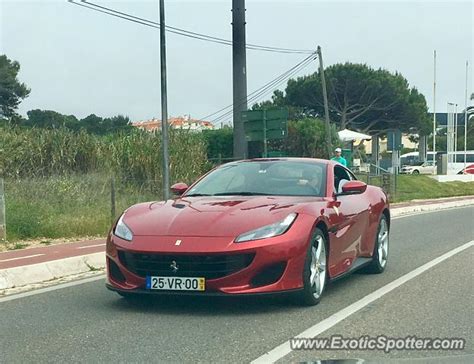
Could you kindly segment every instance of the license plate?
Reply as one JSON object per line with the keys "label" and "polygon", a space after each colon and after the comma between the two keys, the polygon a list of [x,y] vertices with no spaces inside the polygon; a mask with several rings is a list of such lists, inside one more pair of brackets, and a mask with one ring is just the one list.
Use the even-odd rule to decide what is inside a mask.
{"label": "license plate", "polygon": [[205,278],[201,277],[169,277],[147,276],[146,279],[146,288],[152,290],[166,290],[189,291],[205,291]]}

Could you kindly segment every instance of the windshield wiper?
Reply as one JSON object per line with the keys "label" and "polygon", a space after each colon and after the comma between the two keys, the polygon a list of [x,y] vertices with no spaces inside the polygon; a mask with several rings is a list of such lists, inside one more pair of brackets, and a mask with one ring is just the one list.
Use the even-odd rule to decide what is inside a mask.
{"label": "windshield wiper", "polygon": [[236,191],[238,192],[229,192],[217,193],[213,195],[216,196],[236,195],[243,196],[254,196],[263,195],[261,196],[267,195],[271,195],[266,193],[252,192],[246,192],[242,191],[240,192]]}
{"label": "windshield wiper", "polygon": [[182,197],[193,197],[208,196],[212,196],[211,194],[195,193],[193,194],[188,194]]}

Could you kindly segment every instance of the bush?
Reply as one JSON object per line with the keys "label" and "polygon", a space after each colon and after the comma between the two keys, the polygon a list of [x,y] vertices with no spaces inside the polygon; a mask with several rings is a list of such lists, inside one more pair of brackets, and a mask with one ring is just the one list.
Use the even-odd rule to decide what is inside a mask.
{"label": "bush", "polygon": [[[5,127],[0,130],[0,174],[7,178],[25,178],[74,175],[80,174],[101,173],[113,174],[118,177],[139,180],[155,181],[157,188],[161,187],[162,164],[161,133],[149,133],[138,130],[134,130],[130,132],[113,134],[101,137],[89,134],[84,131],[75,132],[63,128],[57,129],[26,129],[11,127]],[[172,181],[178,181],[190,182],[203,173],[209,168],[206,156],[206,144],[202,134],[179,130],[170,130],[169,136],[170,168]]]}
{"label": "bush", "polygon": [[225,127],[220,129],[203,131],[203,136],[207,144],[207,158],[210,160],[218,160],[233,159],[233,128]]}
{"label": "bush", "polygon": [[[162,179],[161,134],[136,131],[99,137],[83,132],[74,132],[64,129],[23,129],[6,127],[0,130],[0,176],[5,177],[5,190],[8,240],[13,240],[43,237],[48,238],[77,237],[106,234],[114,217],[111,212],[111,178],[115,179],[115,193],[116,215],[132,204],[161,199]],[[177,181],[191,183],[210,168],[206,155],[206,144],[202,134],[179,130],[170,130],[169,140],[171,184]]]}

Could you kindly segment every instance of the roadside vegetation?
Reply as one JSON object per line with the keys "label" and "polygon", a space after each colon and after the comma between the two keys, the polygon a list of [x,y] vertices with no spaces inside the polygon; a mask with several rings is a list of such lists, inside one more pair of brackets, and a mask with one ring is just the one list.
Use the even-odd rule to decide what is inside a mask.
{"label": "roadside vegetation", "polygon": [[[394,195],[390,197],[390,203],[404,202],[413,200],[430,199],[461,196],[474,196],[474,182],[439,182],[426,175],[397,175],[396,190]],[[381,177],[370,177],[369,184],[381,186]],[[367,182],[367,178],[365,174],[356,176],[362,181]],[[394,180],[392,177],[392,184]]]}
{"label": "roadside vegetation", "polygon": [[[4,177],[7,227],[7,240],[11,241],[38,238],[49,238],[102,235],[106,233],[112,220],[111,203],[112,179],[114,180],[116,215],[133,203],[160,199],[162,190],[161,169],[160,135],[138,131],[102,136],[62,129],[28,129],[7,127],[0,130],[0,175]],[[171,181],[191,182],[211,168],[206,156],[206,144],[200,134],[183,131],[170,131],[170,149]]]}
{"label": "roadside vegetation", "polygon": [[425,175],[397,175],[398,180],[397,191],[394,200],[391,202],[399,202],[408,201],[416,199],[429,199],[447,197],[461,196],[474,195],[474,182],[439,182]]}
{"label": "roadside vegetation", "polygon": [[[0,54],[0,87],[5,97],[0,97],[0,178],[4,178],[7,240],[17,249],[24,247],[24,240],[34,239],[47,246],[51,239],[105,235],[113,219],[127,207],[134,203],[160,199],[162,194],[161,134],[135,130],[127,116],[119,115],[105,118],[92,114],[82,119],[50,110],[29,110],[26,118],[17,113],[18,105],[32,91],[18,79],[20,64]],[[346,63],[329,66],[326,71],[329,92],[328,100],[333,128],[330,130],[332,146],[342,146],[336,131],[347,128],[368,133],[397,127],[405,132],[429,133],[432,129],[424,96],[401,75],[359,64]],[[326,158],[327,152],[325,123],[319,117],[324,114],[321,91],[321,80],[317,72],[297,79],[290,79],[284,91],[276,90],[270,100],[255,104],[251,108],[285,107],[289,109],[288,135],[286,139],[269,141],[268,150],[279,155]],[[191,183],[213,166],[233,159],[233,131],[230,127],[198,133],[182,130],[170,130],[170,161],[171,183],[182,182]],[[392,197],[392,202],[464,195],[474,195],[474,183],[439,183],[426,176],[399,176],[396,193]],[[249,157],[259,157],[263,150],[262,143],[250,142]],[[472,127],[469,123],[468,145],[471,145]],[[361,157],[365,153],[358,145],[356,149]],[[375,184],[381,181],[375,178],[370,181]]]}

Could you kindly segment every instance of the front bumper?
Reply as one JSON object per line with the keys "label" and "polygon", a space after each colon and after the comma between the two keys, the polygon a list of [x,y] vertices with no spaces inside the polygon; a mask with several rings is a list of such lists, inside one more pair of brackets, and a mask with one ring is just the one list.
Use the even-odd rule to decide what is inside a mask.
{"label": "front bumper", "polygon": [[162,291],[150,290],[141,288],[132,290],[128,289],[127,290],[118,288],[110,283],[106,283],[105,285],[108,290],[119,293],[124,294],[151,296],[161,295],[168,296],[207,296],[214,297],[255,296],[270,296],[285,295],[294,294],[302,291],[304,287],[293,289],[287,290],[258,292],[248,293],[245,292],[241,293],[235,293],[231,294],[220,292],[213,292],[183,291]]}
{"label": "front bumper", "polygon": [[[303,223],[299,226],[294,226],[286,233],[276,237],[245,243],[234,243],[233,238],[219,237],[187,237],[179,239],[179,237],[135,237],[132,243],[125,241],[110,234],[107,241],[107,288],[124,293],[199,295],[239,295],[281,293],[296,291],[303,288],[303,269],[310,237],[311,229],[303,229]],[[150,290],[146,288],[146,279],[142,271],[140,275],[123,260],[124,252],[131,253],[152,255],[169,256],[170,262],[174,260],[179,261],[181,255],[191,256],[198,255],[230,255],[249,254],[254,257],[246,267],[219,278],[206,279],[206,289],[202,292]],[[183,240],[178,249],[174,243],[178,240]],[[300,221],[305,219],[300,216]]]}

